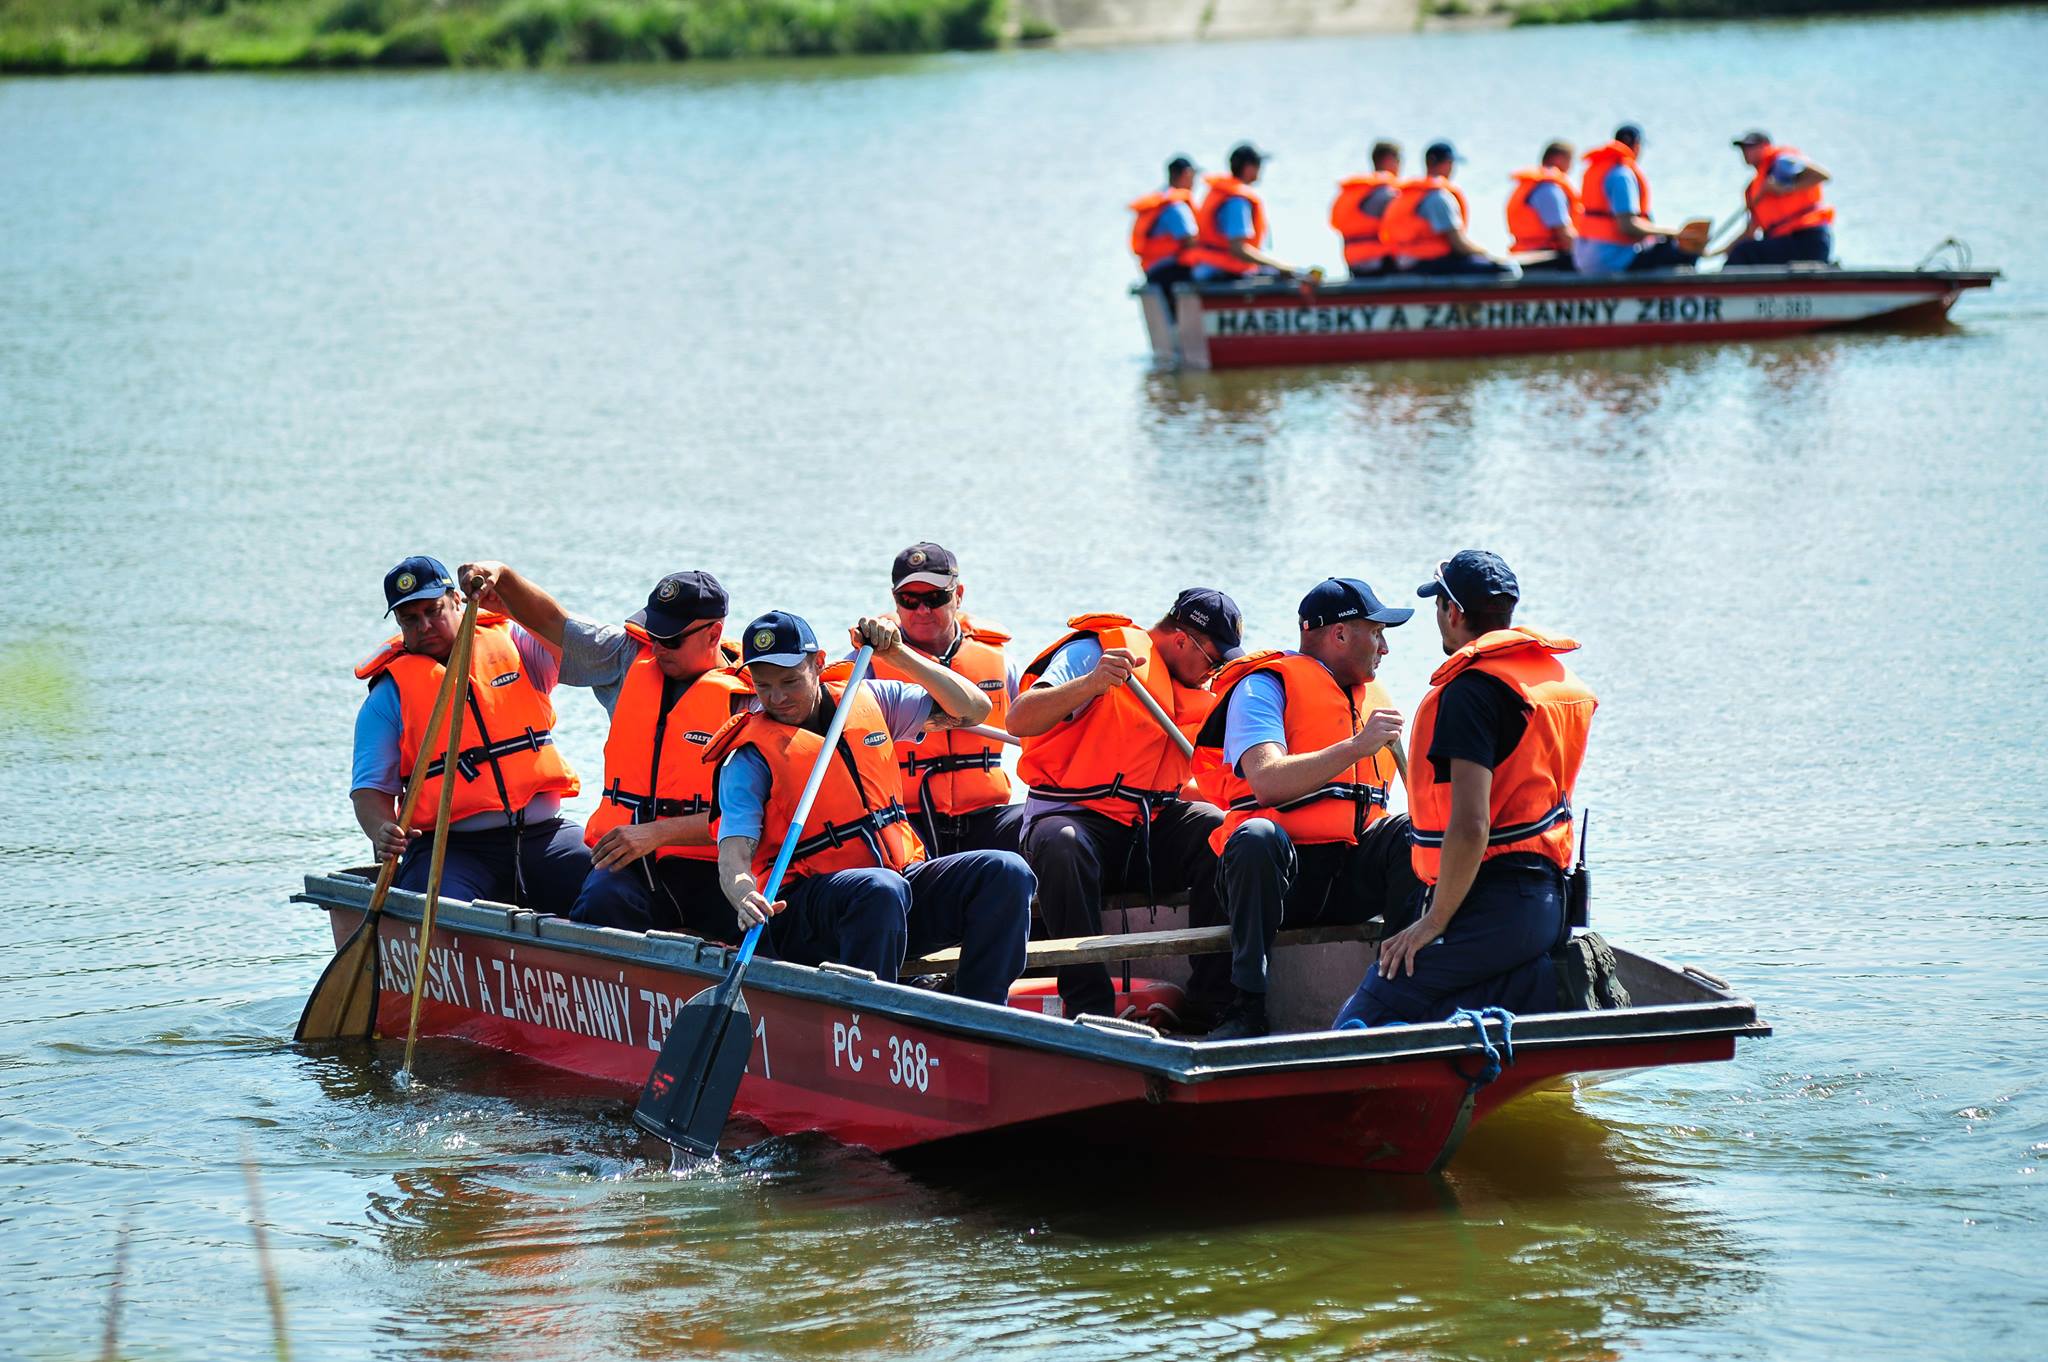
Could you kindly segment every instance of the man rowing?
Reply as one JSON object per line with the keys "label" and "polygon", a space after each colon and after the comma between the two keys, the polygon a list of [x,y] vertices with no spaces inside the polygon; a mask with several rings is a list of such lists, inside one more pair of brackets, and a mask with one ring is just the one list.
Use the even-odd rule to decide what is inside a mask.
{"label": "man rowing", "polygon": [[1369,277],[1382,273],[1387,265],[1387,253],[1379,233],[1384,215],[1399,191],[1401,154],[1399,144],[1389,140],[1376,141],[1371,150],[1371,172],[1343,179],[1330,209],[1330,225],[1341,237],[1344,258],[1351,277]]}
{"label": "man rowing", "polygon": [[463,578],[485,582],[482,604],[501,609],[560,655],[559,685],[589,687],[610,718],[601,799],[585,828],[593,866],[568,914],[576,922],[639,931],[662,930],[721,940],[735,937],[719,883],[714,830],[710,815],[713,773],[701,757],[713,734],[751,697],[751,687],[724,650],[723,633],[730,598],[709,572],[689,571],[665,575],[650,592],[644,607],[616,626],[569,615],[548,592],[501,562],[464,564]]}
{"label": "man rowing", "polygon": [[1579,645],[1512,624],[1520,586],[1504,561],[1490,552],[1467,549],[1442,563],[1417,594],[1435,600],[1437,625],[1447,660],[1431,677],[1431,689],[1416,710],[1407,783],[1413,870],[1428,892],[1421,918],[1382,941],[1377,960],[1336,1021],[1369,1025],[1443,1020],[1460,1008],[1501,1005],[1515,1012],[1556,1010],[1559,989],[1549,953],[1567,940],[1564,888],[1574,840],[1571,802],[1597,700],[1559,658]]}
{"label": "man rowing", "polygon": [[[451,778],[443,750],[421,750],[466,600],[442,562],[427,556],[406,558],[384,575],[386,614],[395,616],[400,631],[354,671],[370,687],[355,721],[351,789],[354,814],[380,860],[402,854],[394,888],[425,891],[442,780],[455,779],[441,888],[447,899],[491,899],[542,912],[562,913],[574,902],[591,865],[580,826],[559,816],[562,800],[579,792],[578,778],[553,742],[555,715],[550,696],[557,681],[559,654],[543,640],[497,613],[476,617],[462,744]],[[406,782],[422,759],[428,764],[410,828],[397,825],[398,800]]]}
{"label": "man rowing", "polygon": [[[1206,680],[1217,667],[1240,654],[1241,614],[1220,590],[1185,589],[1158,623],[1142,629],[1128,616],[1104,612],[1074,617],[1066,634],[1024,668],[1024,688],[1010,706],[1008,729],[1024,741],[1017,772],[1027,785],[1022,851],[1038,880],[1040,914],[1050,937],[1098,934],[1103,890],[1146,890],[1150,902],[1163,892],[1189,891],[1191,925],[1204,926],[1222,922],[1210,836],[1223,821],[1221,810],[1187,796],[1191,762],[1135,692],[1142,687],[1181,736],[1190,739],[1215,702]],[[1065,1016],[1118,1014],[1109,972],[1101,963],[1061,967],[1056,980]],[[1221,991],[1220,971],[1200,961],[1190,1000],[1203,1004],[1203,990]]]}
{"label": "man rowing", "polygon": [[1776,145],[1766,132],[1752,131],[1733,142],[1755,174],[1744,195],[1749,217],[1743,233],[1727,251],[1727,265],[1781,265],[1800,262],[1826,263],[1832,258],[1834,209],[1823,201],[1822,187],[1831,176],[1794,147]]}
{"label": "man rowing", "polygon": [[1470,216],[1466,195],[1452,180],[1456,163],[1462,159],[1450,142],[1433,142],[1424,152],[1425,177],[1403,183],[1381,221],[1381,242],[1394,270],[1433,275],[1493,275],[1518,273],[1515,264],[1494,257],[1468,235]]}
{"label": "man rowing", "polygon": [[[893,620],[862,619],[855,636],[905,680],[869,680],[850,692],[843,672],[825,670],[822,652],[807,621],[776,610],[750,622],[742,638],[742,659],[757,699],[715,736],[704,756],[715,768],[720,884],[742,930],[766,921],[764,946],[782,959],[810,965],[835,960],[895,981],[905,954],[959,945],[958,995],[1000,1005],[1023,966],[1034,878],[1015,853],[982,850],[927,859],[901,800],[898,743],[911,741],[937,710],[960,724],[980,724],[992,709],[990,699],[967,678],[906,647]],[[850,707],[837,752],[824,766],[823,784],[801,828],[779,901],[770,904],[760,892],[818,758],[833,714],[842,705]]]}
{"label": "man rowing", "polygon": [[1299,605],[1299,652],[1254,652],[1223,666],[1212,684],[1220,698],[1197,738],[1196,774],[1202,792],[1227,811],[1210,844],[1220,855],[1222,896],[1230,920],[1232,1004],[1205,1040],[1236,1040],[1268,1034],[1269,956],[1281,927],[1361,923],[1378,914],[1393,928],[1406,924],[1418,884],[1410,864],[1407,816],[1387,814],[1402,718],[1374,676],[1388,650],[1384,632],[1409,620],[1412,608],[1384,606],[1367,582],[1330,577],[1310,590]]}
{"label": "man rowing", "polygon": [[1538,165],[1512,172],[1514,187],[1507,202],[1506,215],[1512,251],[1526,272],[1568,272],[1575,269],[1573,254],[1577,239],[1576,222],[1582,210],[1579,193],[1572,185],[1568,173],[1574,160],[1574,148],[1568,143],[1554,140],[1545,147]]}
{"label": "man rowing", "polygon": [[1270,239],[1264,203],[1252,187],[1259,181],[1267,154],[1247,142],[1232,149],[1228,157],[1229,173],[1205,176],[1206,191],[1196,213],[1197,231],[1195,242],[1184,250],[1183,259],[1193,267],[1196,281],[1225,281],[1265,275],[1299,275],[1304,272],[1272,255],[1267,249]]}
{"label": "man rowing", "polygon": [[[937,857],[965,850],[1018,850],[1023,809],[1010,803],[1011,782],[1002,765],[1003,742],[935,720],[915,740],[898,744],[906,806],[913,814],[929,854]],[[930,542],[910,546],[897,554],[891,569],[894,620],[910,650],[966,678],[992,705],[983,727],[1002,728],[1019,685],[1018,670],[1003,650],[1010,635],[967,617],[962,608],[965,592],[954,553]],[[907,680],[898,652],[875,658],[877,677]]]}
{"label": "man rowing", "polygon": [[1197,229],[1192,193],[1196,167],[1187,156],[1176,156],[1166,164],[1166,188],[1143,196],[1129,205],[1134,215],[1130,245],[1148,284],[1164,288],[1191,279],[1194,271],[1184,257],[1186,247],[1193,242]]}
{"label": "man rowing", "polygon": [[1615,273],[1636,270],[1690,267],[1698,262],[1699,254],[1678,244],[1684,229],[1658,226],[1651,217],[1651,187],[1639,164],[1644,133],[1636,124],[1624,124],[1615,130],[1612,140],[1588,152],[1580,194],[1582,206],[1574,258],[1580,273]]}

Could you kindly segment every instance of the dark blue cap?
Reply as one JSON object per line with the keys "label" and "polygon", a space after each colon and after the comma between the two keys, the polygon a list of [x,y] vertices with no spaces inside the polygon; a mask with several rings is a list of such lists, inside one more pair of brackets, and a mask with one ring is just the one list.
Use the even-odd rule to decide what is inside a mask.
{"label": "dark blue cap", "polygon": [[1633,123],[1624,123],[1615,130],[1614,141],[1627,141],[1641,144],[1644,139],[1642,128],[1638,125]]}
{"label": "dark blue cap", "polygon": [[682,633],[691,625],[705,620],[726,618],[730,597],[717,579],[706,571],[687,571],[666,575],[651,592],[643,609],[628,617],[628,623],[638,626],[654,637],[673,637]]}
{"label": "dark blue cap", "polygon": [[383,584],[388,616],[400,604],[412,601],[436,598],[457,588],[452,575],[439,560],[426,556],[413,556],[405,559],[387,572]]}
{"label": "dark blue cap", "polygon": [[1439,564],[1435,578],[1418,588],[1418,597],[1446,596],[1463,611],[1504,601],[1513,602],[1519,600],[1519,584],[1509,566],[1497,555],[1484,550],[1465,549]]}
{"label": "dark blue cap", "polygon": [[771,611],[751,621],[742,638],[742,666],[760,662],[782,666],[800,665],[806,657],[821,651],[811,627],[800,617],[785,611]]}
{"label": "dark blue cap", "polygon": [[1465,159],[1458,154],[1454,145],[1447,141],[1440,141],[1430,144],[1424,151],[1424,161],[1425,165],[1446,160],[1461,162]]}
{"label": "dark blue cap", "polygon": [[1229,596],[1219,590],[1204,588],[1190,588],[1179,593],[1168,613],[1170,618],[1202,633],[1217,645],[1225,661],[1241,655],[1242,614]]}
{"label": "dark blue cap", "polygon": [[1379,600],[1371,587],[1362,580],[1332,577],[1324,580],[1309,591],[1298,607],[1299,625],[1302,630],[1317,629],[1348,620],[1362,620],[1389,626],[1399,625],[1410,619],[1414,612],[1412,608],[1387,606]]}

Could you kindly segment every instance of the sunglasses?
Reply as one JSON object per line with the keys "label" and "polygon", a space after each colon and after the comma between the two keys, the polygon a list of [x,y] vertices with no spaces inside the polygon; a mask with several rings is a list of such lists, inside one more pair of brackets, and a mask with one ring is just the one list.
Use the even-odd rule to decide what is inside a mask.
{"label": "sunglasses", "polygon": [[1448,560],[1444,560],[1438,564],[1434,577],[1434,581],[1444,598],[1461,610],[1466,609],[1452,591],[1444,577],[1444,570],[1448,564]]}
{"label": "sunglasses", "polygon": [[952,603],[954,596],[952,589],[923,591],[903,590],[899,589],[893,593],[895,602],[899,608],[907,611],[918,610],[935,610],[943,608]]}
{"label": "sunglasses", "polygon": [[706,620],[678,634],[666,636],[649,634],[649,641],[655,645],[667,650],[673,650],[680,647],[687,639],[710,628],[714,628],[722,624],[723,620]]}
{"label": "sunglasses", "polygon": [[1181,633],[1199,652],[1208,668],[1213,672],[1224,664],[1220,653],[1212,652],[1209,644],[1199,633],[1182,628]]}

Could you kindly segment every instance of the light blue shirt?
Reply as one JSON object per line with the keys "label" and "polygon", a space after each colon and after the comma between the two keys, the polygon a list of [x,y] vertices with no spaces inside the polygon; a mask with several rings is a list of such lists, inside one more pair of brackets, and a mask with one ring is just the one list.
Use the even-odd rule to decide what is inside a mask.
{"label": "light blue shirt", "polygon": [[1789,186],[1807,169],[1808,163],[1800,158],[1781,153],[1775,160],[1770,171],[1769,178],[1783,186]]}
{"label": "light blue shirt", "polygon": [[1545,226],[1555,229],[1567,225],[1570,217],[1568,199],[1562,187],[1549,180],[1537,184],[1527,196],[1527,204]]}
{"label": "light blue shirt", "polygon": [[[1596,241],[1581,236],[1574,245],[1574,264],[1581,273],[1617,273],[1628,270],[1641,247],[1641,243],[1615,243]],[[1634,177],[1623,165],[1617,164],[1608,171],[1602,182],[1614,220],[1620,222],[1641,212]]]}
{"label": "light blue shirt", "polygon": [[[1227,240],[1245,240],[1255,247],[1262,247],[1267,243],[1254,238],[1254,217],[1250,201],[1234,195],[1219,208],[1216,219],[1217,232]],[[1197,265],[1193,276],[1200,281],[1226,280],[1241,277],[1233,272],[1210,265]],[[1277,273],[1269,267],[1260,266],[1253,272],[1261,276]]]}
{"label": "light blue shirt", "polygon": [[1249,676],[1232,690],[1228,703],[1224,740],[1224,759],[1230,769],[1242,774],[1240,764],[1246,751],[1265,743],[1277,743],[1284,754],[1287,750],[1284,722],[1285,688],[1281,678],[1269,671],[1259,671]]}
{"label": "light blue shirt", "polygon": [[[717,790],[720,841],[733,837],[760,838],[763,834],[766,807],[772,783],[767,761],[751,748],[743,748],[727,758],[718,775]],[[870,698],[879,706],[894,742],[915,742],[931,716],[934,701],[926,691],[911,683],[888,680],[868,680],[863,683]],[[759,701],[753,702],[751,712],[761,712]]]}
{"label": "light blue shirt", "polygon": [[1463,225],[1456,200],[1446,189],[1435,189],[1426,194],[1417,207],[1417,216],[1436,232],[1445,233],[1461,229]]}
{"label": "light blue shirt", "polygon": [[1184,241],[1194,236],[1197,228],[1195,216],[1191,207],[1184,202],[1174,201],[1165,205],[1155,219],[1148,232],[1148,236],[1162,236]]}
{"label": "light blue shirt", "polygon": [[[374,789],[396,798],[404,792],[400,767],[403,720],[398,686],[387,674],[378,678],[361,705],[355,722],[350,789]],[[515,623],[510,626],[511,637],[520,657],[523,680],[543,695],[549,695],[558,683],[559,661],[547,645]],[[547,792],[534,798],[525,811],[529,822],[553,817],[560,811],[560,796]],[[510,820],[503,812],[485,812],[457,821],[450,828],[462,831],[507,824]]]}

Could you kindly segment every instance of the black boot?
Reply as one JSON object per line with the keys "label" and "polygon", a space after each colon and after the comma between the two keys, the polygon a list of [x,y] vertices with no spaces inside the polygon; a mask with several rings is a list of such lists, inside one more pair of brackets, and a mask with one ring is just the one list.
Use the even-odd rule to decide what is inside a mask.
{"label": "black boot", "polygon": [[1240,990],[1216,1027],[1203,1036],[1203,1041],[1228,1041],[1263,1037],[1271,1032],[1266,1013],[1266,999],[1264,994],[1247,992]]}

